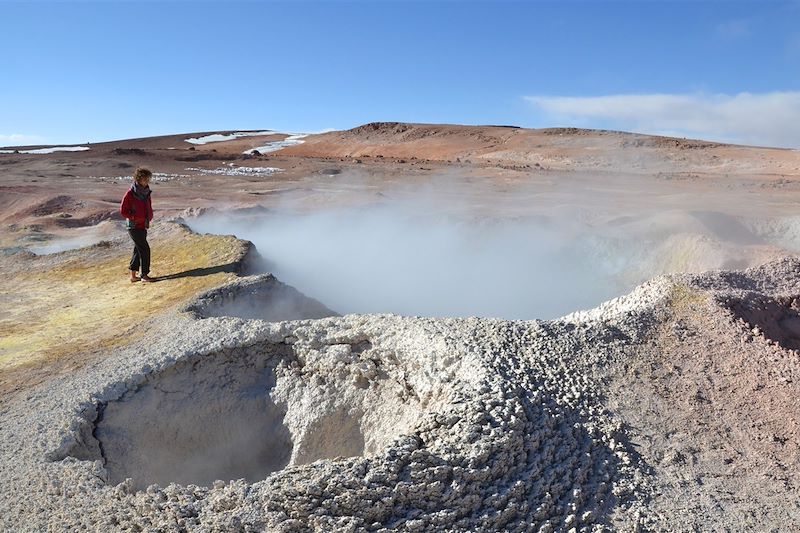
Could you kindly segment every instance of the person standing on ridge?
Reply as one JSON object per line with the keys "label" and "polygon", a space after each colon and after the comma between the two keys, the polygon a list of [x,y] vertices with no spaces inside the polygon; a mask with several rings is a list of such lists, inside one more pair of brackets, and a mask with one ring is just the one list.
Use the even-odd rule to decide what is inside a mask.
{"label": "person standing on ridge", "polygon": [[[149,184],[152,175],[151,171],[140,166],[134,173],[132,186],[126,193],[121,203],[120,214],[126,219],[128,232],[134,243],[134,249],[129,266],[131,282],[141,281],[146,282],[152,282],[156,279],[149,277],[150,265],[150,249],[147,239],[147,232],[150,222],[153,218],[153,214]],[[141,266],[141,277],[136,276]]]}

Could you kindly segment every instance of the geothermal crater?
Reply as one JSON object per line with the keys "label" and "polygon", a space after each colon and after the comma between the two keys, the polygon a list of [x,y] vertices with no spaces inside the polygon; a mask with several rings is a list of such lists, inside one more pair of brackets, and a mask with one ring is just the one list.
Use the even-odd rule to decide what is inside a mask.
{"label": "geothermal crater", "polygon": [[269,395],[275,384],[275,365],[286,352],[273,345],[257,355],[244,352],[214,354],[200,359],[182,362],[148,377],[144,384],[115,401],[108,402],[102,410],[94,432],[105,461],[109,483],[116,484],[132,477],[136,487],[141,489],[154,483],[164,486],[172,482],[184,484],[211,485],[215,480],[244,478],[253,483],[289,464],[293,446],[292,436],[284,423],[286,409],[275,404]]}
{"label": "geothermal crater", "polygon": [[[367,338],[327,345],[318,350],[298,349],[292,335],[279,342],[263,342],[190,357],[112,387],[124,391],[119,398],[96,404],[97,419],[92,422],[91,437],[75,435],[74,440],[81,443],[66,454],[80,459],[101,460],[107,473],[107,482],[112,485],[128,481],[131,487],[140,491],[152,484],[164,486],[174,483],[210,486],[216,481],[243,479],[253,483],[285,467],[307,464],[322,459],[368,456],[379,453],[398,437],[412,432],[426,413],[440,406],[450,395],[448,384],[436,385],[431,376],[415,378],[425,380],[427,392],[415,390],[407,371],[398,369],[395,355],[376,352]],[[263,277],[241,282],[245,288]]]}
{"label": "geothermal crater", "polygon": [[[585,325],[524,323],[470,319],[445,320],[353,315],[316,320],[274,323],[218,317],[187,323],[181,332],[154,345],[145,353],[133,351],[124,371],[107,364],[95,370],[97,378],[108,372],[117,379],[101,378],[107,385],[90,393],[91,403],[78,405],[47,464],[71,480],[57,486],[86,486],[89,493],[112,493],[128,503],[118,509],[105,506],[93,520],[112,525],[161,524],[169,520],[168,501],[181,501],[183,524],[226,531],[252,512],[256,522],[297,530],[312,522],[312,529],[330,531],[383,528],[495,530],[533,523],[545,528],[579,524],[586,528],[609,522],[618,510],[638,508],[643,469],[616,421],[602,406],[582,369],[605,359],[611,346],[638,332],[619,328],[612,335]],[[145,521],[123,510],[127,505],[154,510]],[[223,506],[233,512],[206,514]]]}

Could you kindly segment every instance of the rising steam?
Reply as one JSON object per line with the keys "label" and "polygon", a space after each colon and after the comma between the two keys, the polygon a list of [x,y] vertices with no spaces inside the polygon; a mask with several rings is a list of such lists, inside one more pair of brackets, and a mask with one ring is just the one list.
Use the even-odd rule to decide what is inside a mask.
{"label": "rising steam", "polygon": [[[785,226],[798,227],[798,220],[742,217],[746,209],[741,198],[707,194],[685,195],[677,206],[673,196],[655,193],[655,185],[621,178],[613,185],[606,176],[599,190],[590,176],[583,184],[560,184],[543,195],[541,185],[482,190],[475,182],[441,179],[435,189],[390,191],[366,206],[297,209],[297,205],[284,205],[279,209],[217,212],[187,221],[194,231],[234,235],[252,241],[269,263],[267,268],[280,279],[339,313],[390,313],[427,316],[472,316],[529,319],[553,318],[595,306],[658,274],[753,266],[797,247],[787,241]],[[364,191],[372,187],[360,177],[342,176],[340,182],[328,184],[331,191]],[[647,203],[637,187],[646,189]]]}
{"label": "rising steam", "polygon": [[271,264],[270,269],[278,278],[321,301],[339,313],[390,313],[432,316],[482,316],[526,319],[555,317],[583,307],[592,306],[616,294],[620,288],[609,282],[619,268],[611,262],[598,260],[597,242],[565,226],[557,228],[539,218],[517,219],[480,219],[413,212],[400,205],[361,209],[343,209],[311,214],[286,213],[244,218],[228,215],[204,216],[189,223],[197,232],[230,233],[252,241]]}

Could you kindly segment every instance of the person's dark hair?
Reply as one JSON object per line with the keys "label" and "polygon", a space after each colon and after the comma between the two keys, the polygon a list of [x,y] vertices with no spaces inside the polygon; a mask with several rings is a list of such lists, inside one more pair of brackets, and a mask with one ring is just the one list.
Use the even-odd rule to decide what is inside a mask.
{"label": "person's dark hair", "polygon": [[135,171],[133,177],[135,181],[139,182],[140,180],[145,178],[150,179],[152,178],[152,173],[149,169],[142,167],[138,167]]}

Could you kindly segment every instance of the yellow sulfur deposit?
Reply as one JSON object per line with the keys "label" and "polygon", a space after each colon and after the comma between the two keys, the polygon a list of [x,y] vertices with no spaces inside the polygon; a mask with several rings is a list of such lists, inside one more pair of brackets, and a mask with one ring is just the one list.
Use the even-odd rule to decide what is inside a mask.
{"label": "yellow sulfur deposit", "polygon": [[164,279],[152,284],[132,283],[128,280],[128,263],[132,247],[126,240],[105,246],[95,246],[48,256],[26,256],[21,253],[1,259],[10,267],[2,269],[8,273],[0,278],[0,292],[4,304],[0,320],[0,371],[27,364],[101,347],[117,346],[132,340],[130,333],[144,322],[166,311],[183,305],[197,294],[231,280],[249,249],[250,244],[230,236],[196,235],[178,224],[166,223],[153,229],[149,238],[153,255],[151,275]]}

